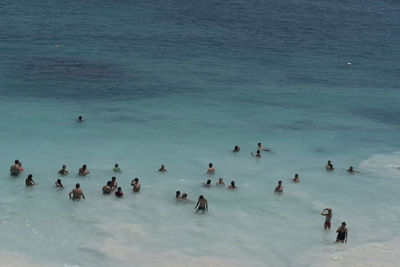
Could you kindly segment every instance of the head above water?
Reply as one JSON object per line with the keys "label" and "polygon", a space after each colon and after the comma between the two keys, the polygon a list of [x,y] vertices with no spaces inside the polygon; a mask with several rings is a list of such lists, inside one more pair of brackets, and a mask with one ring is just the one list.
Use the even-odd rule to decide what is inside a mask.
{"label": "head above water", "polygon": [[299,178],[297,177],[299,176],[296,172],[295,177],[295,178]]}
{"label": "head above water", "polygon": [[342,225],[343,227],[346,226],[346,222],[342,222]]}
{"label": "head above water", "polygon": [[76,189],[79,189],[80,188],[80,184],[78,183],[76,183]]}
{"label": "head above water", "polygon": [[62,165],[62,169],[66,169],[66,165]]}
{"label": "head above water", "polygon": [[60,184],[61,184],[61,179],[57,179],[57,183]]}
{"label": "head above water", "polygon": [[350,166],[349,169],[351,171],[353,171],[353,166]]}
{"label": "head above water", "polygon": [[231,181],[231,186],[235,187],[233,186],[235,186],[235,182],[233,181]]}
{"label": "head above water", "polygon": [[201,195],[200,194],[199,199],[204,199],[204,197],[205,196]]}
{"label": "head above water", "polygon": [[112,183],[113,182],[109,181],[107,182],[107,186],[110,186],[111,188]]}
{"label": "head above water", "polygon": [[180,196],[181,194],[181,192],[180,191],[176,191],[176,197]]}
{"label": "head above water", "polygon": [[187,198],[187,193],[183,193],[182,196],[182,198]]}
{"label": "head above water", "polygon": [[88,167],[87,166],[85,163],[82,167],[83,171],[84,170]]}
{"label": "head above water", "polygon": [[78,119],[80,121],[82,121],[83,118],[81,117],[83,116],[79,116]]}
{"label": "head above water", "polygon": [[207,180],[207,184],[211,184],[211,180],[209,180],[211,179]]}
{"label": "head above water", "polygon": [[261,142],[260,142],[257,144],[259,148],[260,146],[261,148]]}
{"label": "head above water", "polygon": [[235,151],[239,150],[239,147],[236,145],[234,148]]}
{"label": "head above water", "polygon": [[112,181],[116,181],[116,177],[112,177]]}
{"label": "head above water", "polygon": [[32,176],[33,178],[32,174],[29,174],[27,178],[28,180],[32,180]]}
{"label": "head above water", "polygon": [[118,163],[115,163],[115,168],[118,168],[119,167]]}
{"label": "head above water", "polygon": [[119,186],[117,190],[120,191],[123,189],[120,187]]}
{"label": "head above water", "polygon": [[219,182],[222,183],[223,182],[223,178],[219,178]]}
{"label": "head above water", "polygon": [[281,179],[280,181],[279,179],[278,184],[281,185],[282,183]]}
{"label": "head above water", "polygon": [[209,163],[209,168],[212,168],[213,166],[213,164],[211,163]]}
{"label": "head above water", "polygon": [[139,179],[137,178],[134,179],[135,182],[139,182]]}
{"label": "head above water", "polygon": [[19,160],[15,160],[15,164],[19,164]]}

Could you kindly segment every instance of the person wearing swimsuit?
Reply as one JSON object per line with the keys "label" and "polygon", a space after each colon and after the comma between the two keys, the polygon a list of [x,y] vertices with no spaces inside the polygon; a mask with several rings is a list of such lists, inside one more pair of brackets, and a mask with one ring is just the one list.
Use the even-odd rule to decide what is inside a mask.
{"label": "person wearing swimsuit", "polygon": [[342,243],[347,242],[348,232],[347,228],[346,227],[346,223],[344,222],[342,222],[342,225],[338,228],[336,232],[338,233],[337,237],[336,242],[340,242]]}
{"label": "person wearing swimsuit", "polygon": [[[331,228],[332,209],[328,208],[326,208],[322,211],[321,215],[324,216],[325,216],[324,229],[326,230]],[[327,211],[327,213],[324,212]]]}
{"label": "person wearing swimsuit", "polygon": [[201,195],[200,196],[197,203],[195,207],[195,209],[197,208],[196,212],[202,211],[202,213],[205,213],[205,211],[208,211],[208,205],[207,200],[203,197],[205,196]]}

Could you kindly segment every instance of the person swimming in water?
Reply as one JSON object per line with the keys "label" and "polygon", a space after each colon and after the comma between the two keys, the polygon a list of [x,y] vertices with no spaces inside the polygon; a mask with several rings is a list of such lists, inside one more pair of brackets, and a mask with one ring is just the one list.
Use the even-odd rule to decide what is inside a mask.
{"label": "person swimming in water", "polygon": [[356,173],[360,173],[360,171],[354,170],[353,166],[350,166],[348,170],[347,171],[347,172],[352,174]]}
{"label": "person swimming in water", "polygon": [[348,232],[348,231],[346,227],[346,223],[344,222],[342,222],[342,225],[337,229],[336,233],[338,233],[336,240],[336,242],[340,242],[342,243],[347,242]]}
{"label": "person swimming in water", "polygon": [[214,168],[212,163],[209,163],[209,167],[207,171],[207,174],[210,175],[214,175],[215,173],[215,168]]}
{"label": "person swimming in water", "polygon": [[295,183],[298,183],[299,181],[299,175],[297,174],[296,173],[292,181]]}
{"label": "person swimming in water", "polygon": [[[207,201],[204,197],[203,195],[200,195],[197,203],[194,209],[196,210],[196,212],[202,211],[203,214],[206,211],[208,211],[208,205]],[[196,209],[197,207],[197,211]]]}
{"label": "person swimming in water", "polygon": [[141,185],[138,178],[136,178],[132,180],[131,185],[133,188],[133,192],[140,192]]}
{"label": "person swimming in water", "polygon": [[251,154],[251,156],[258,158],[262,158],[261,157],[260,149],[259,151],[258,149],[255,155],[252,151]]}
{"label": "person swimming in water", "polygon": [[203,183],[203,186],[207,187],[211,187],[211,181],[209,178],[209,181],[208,179],[206,183]]}
{"label": "person swimming in water", "polygon": [[195,202],[187,198],[187,193],[183,193],[182,196],[181,200],[187,202],[193,202],[191,203]]}
{"label": "person swimming in water", "polygon": [[165,164],[162,164],[160,170],[159,168],[158,172],[166,172],[167,170],[164,165]]}
{"label": "person swimming in water", "polygon": [[19,160],[15,160],[15,164],[13,164],[10,168],[10,174],[13,176],[18,176],[20,173],[21,172],[19,168]]}
{"label": "person swimming in water", "polygon": [[225,184],[223,180],[223,178],[219,178],[219,181],[215,184],[220,186],[222,185],[225,186]]}
{"label": "person swimming in water", "polygon": [[102,187],[103,194],[110,194],[112,191],[112,185],[111,181],[108,181],[106,185]]}
{"label": "person swimming in water", "polygon": [[66,169],[66,165],[62,165],[62,169],[58,171],[58,174],[64,176],[64,175],[68,175],[69,173]]}
{"label": "person swimming in water", "polygon": [[334,168],[332,163],[329,159],[326,166],[325,165],[326,170],[330,171],[334,170]]}
{"label": "person swimming in water", "polygon": [[118,163],[115,163],[115,165],[113,169],[114,172],[121,172],[121,170]]}
{"label": "person swimming in water", "polygon": [[270,149],[261,145],[261,142],[260,142],[256,145],[258,145],[257,150],[262,151],[269,151],[267,152],[272,151]]}
{"label": "person swimming in water", "polygon": [[[324,228],[325,230],[330,229],[331,229],[331,219],[333,214],[332,213],[332,209],[328,208],[325,208],[321,213],[322,216],[325,216]],[[326,214],[325,212],[326,210]]]}
{"label": "person swimming in water", "polygon": [[81,123],[84,121],[82,116],[78,116],[78,122]]}
{"label": "person swimming in water", "polygon": [[282,193],[283,191],[282,181],[278,181],[278,186],[275,188],[274,192],[277,193]]}
{"label": "person swimming in water", "polygon": [[235,182],[233,181],[231,181],[231,185],[227,187],[229,188],[227,189],[237,189],[236,185],[235,187]]}
{"label": "person swimming in water", "polygon": [[80,189],[80,185],[81,184],[77,183],[75,189],[72,190],[69,194],[70,199],[76,200],[80,200],[82,196],[83,199],[85,199],[85,197],[83,193],[82,189]]}
{"label": "person swimming in water", "polygon": [[62,179],[57,179],[57,181],[55,183],[56,187],[59,188],[63,188],[63,186],[61,180]]}
{"label": "person swimming in water", "polygon": [[236,145],[233,150],[233,152],[239,152],[240,151],[240,147]]}
{"label": "person swimming in water", "polygon": [[89,172],[87,169],[87,165],[85,163],[79,170],[79,176],[85,176],[90,173]]}
{"label": "person swimming in water", "polygon": [[181,196],[181,192],[180,191],[176,191],[176,197],[175,197],[178,201],[182,199]]}
{"label": "person swimming in water", "polygon": [[26,186],[34,186],[39,184],[37,183],[35,183],[32,178],[33,178],[32,174],[29,174],[25,182],[26,182]]}
{"label": "person swimming in water", "polygon": [[115,192],[115,196],[118,197],[122,197],[123,195],[123,193],[121,187],[118,187],[117,191]]}

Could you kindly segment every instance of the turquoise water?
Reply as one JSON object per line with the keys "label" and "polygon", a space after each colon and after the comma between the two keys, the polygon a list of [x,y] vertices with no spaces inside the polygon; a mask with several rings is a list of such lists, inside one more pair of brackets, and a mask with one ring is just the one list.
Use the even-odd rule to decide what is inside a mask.
{"label": "turquoise water", "polygon": [[[6,266],[171,266],[355,266],[398,265],[400,238],[397,225],[400,218],[400,204],[398,198],[400,167],[399,113],[400,5],[395,1],[228,1],[224,2],[144,1],[4,1],[0,9],[0,117],[0,164],[1,174],[0,254]],[[209,213],[203,216],[194,213],[194,205],[177,203],[174,198],[176,189],[187,193],[194,201],[202,193],[209,201]],[[116,177],[125,194],[123,199],[101,195],[101,188],[114,174],[111,169],[117,161],[123,171]],[[213,183],[222,176],[227,184],[233,179],[239,188],[235,191],[200,186],[209,178],[205,175],[209,161],[217,168]],[[342,245],[335,244],[335,229],[345,220],[349,230],[349,243]],[[53,186],[62,163],[67,165],[71,175],[62,179],[65,189],[59,191]],[[321,212],[326,206],[333,209],[332,230],[324,233]],[[87,199],[79,202],[69,201],[68,193],[79,181]],[[9,177],[8,169],[15,159],[22,161],[25,172],[18,178]],[[258,141],[272,148],[274,153],[263,153],[260,161],[251,157],[249,152],[255,152]],[[138,195],[131,192],[130,182],[133,177],[140,177],[142,189]],[[39,185],[33,188],[26,188],[23,181],[30,172]],[[87,164],[91,175],[79,178],[76,171],[83,164]],[[278,180],[283,180],[284,193],[279,196],[272,193]],[[329,173],[323,168],[329,158],[337,169]],[[345,171],[351,164],[363,174],[348,175]],[[300,184],[289,183],[295,173],[300,173]],[[161,164],[166,164],[167,173],[156,173]],[[231,153],[234,144],[241,146],[241,153]],[[86,121],[79,125],[75,119],[82,114]]]}

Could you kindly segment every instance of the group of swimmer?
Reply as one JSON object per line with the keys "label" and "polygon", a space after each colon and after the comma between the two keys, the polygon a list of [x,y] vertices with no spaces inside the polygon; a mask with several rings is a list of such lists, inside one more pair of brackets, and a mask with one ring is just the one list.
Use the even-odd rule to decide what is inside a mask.
{"label": "group of swimmer", "polygon": [[[116,197],[122,197],[123,195],[122,188],[117,185],[116,177],[112,177],[102,189],[103,194],[110,194],[114,192]],[[74,200],[85,199],[85,196],[78,182],[69,193],[69,197]],[[198,212],[204,212],[208,211],[208,203],[206,198],[202,195],[200,195],[194,209]],[[338,233],[336,242],[347,242],[347,231],[346,224],[344,221],[336,232]],[[327,208],[322,211],[321,215],[325,216],[324,229],[327,230],[331,228],[332,209]],[[10,169],[10,174],[13,176],[19,176],[20,173],[24,171],[22,164],[19,160],[15,160],[15,162]],[[261,157],[261,151],[272,152],[270,148],[265,147],[259,142],[257,145],[256,153],[250,152],[251,156],[260,159]],[[175,198],[179,201],[193,203],[188,197],[186,192],[181,195],[181,191],[177,191]],[[136,193],[140,192],[141,185],[138,178],[134,178],[131,183],[134,192]],[[89,174],[89,170],[87,169],[87,165],[84,164],[78,171],[78,176],[85,176]],[[35,182],[34,183],[32,174],[29,174],[25,182],[27,186],[34,186],[39,184]],[[278,181],[278,184],[275,188],[274,192],[279,194],[283,192],[283,188],[282,181]],[[207,175],[211,176],[215,174],[215,169],[212,163],[210,163],[206,173]],[[65,176],[69,174],[64,164],[58,172],[59,176]],[[325,168],[329,171],[333,171],[334,169],[332,162],[329,159]],[[295,174],[291,182],[300,183],[299,174]],[[238,188],[233,180],[227,188],[233,190]],[[113,171],[117,173],[122,171],[121,170],[117,162],[114,166]],[[361,173],[350,166],[346,171],[350,173]],[[61,179],[57,179],[55,183],[56,187],[63,188]],[[226,186],[222,178],[220,178],[216,184],[218,186]],[[206,183],[203,183],[203,186],[208,187],[212,186],[210,178]],[[166,172],[167,170],[164,165],[161,165],[159,172]],[[240,152],[240,146],[234,146],[233,152]],[[84,121],[82,116],[78,116],[78,122],[81,123]]]}

